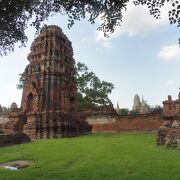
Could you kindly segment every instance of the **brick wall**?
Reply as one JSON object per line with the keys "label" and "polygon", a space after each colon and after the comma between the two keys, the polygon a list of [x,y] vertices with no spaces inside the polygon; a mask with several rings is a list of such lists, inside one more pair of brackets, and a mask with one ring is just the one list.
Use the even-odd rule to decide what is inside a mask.
{"label": "brick wall", "polygon": [[0,124],[3,124],[9,121],[9,114],[0,113]]}
{"label": "brick wall", "polygon": [[87,117],[86,120],[91,126],[92,124],[92,131],[93,133],[100,132],[114,132],[133,131],[155,131],[161,126],[164,121],[164,120],[160,114],[143,114],[139,115],[130,116],[106,115],[95,115]]}

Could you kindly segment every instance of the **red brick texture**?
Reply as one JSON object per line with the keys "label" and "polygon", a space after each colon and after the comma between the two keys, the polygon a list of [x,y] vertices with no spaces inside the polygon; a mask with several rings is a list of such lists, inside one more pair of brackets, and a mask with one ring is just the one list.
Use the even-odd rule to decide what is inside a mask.
{"label": "red brick texture", "polygon": [[92,132],[112,132],[116,133],[116,132],[135,131],[156,131],[162,125],[164,121],[161,117],[160,115],[139,115],[135,116],[119,117],[118,117],[115,122],[112,122],[104,124],[101,123],[91,124],[92,126]]}

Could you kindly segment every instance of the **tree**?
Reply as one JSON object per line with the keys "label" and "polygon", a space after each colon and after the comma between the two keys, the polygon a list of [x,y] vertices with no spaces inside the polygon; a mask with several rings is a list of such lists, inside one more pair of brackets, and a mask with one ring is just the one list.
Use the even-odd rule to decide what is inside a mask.
{"label": "tree", "polygon": [[118,110],[117,112],[119,115],[126,116],[129,114],[129,109],[123,108],[119,109]]}
{"label": "tree", "polygon": [[[15,43],[20,42],[23,47],[28,39],[25,33],[26,28],[27,28],[29,23],[36,28],[37,32],[41,29],[43,23],[48,17],[57,13],[64,14],[68,14],[69,20],[68,27],[71,28],[74,22],[83,18],[87,17],[90,23],[94,23],[97,18],[100,17],[102,21],[102,23],[98,29],[99,30],[103,31],[106,37],[108,32],[113,33],[115,26],[121,25],[123,15],[122,14],[123,10],[127,10],[127,4],[130,0],[0,0],[0,55],[8,54],[6,53],[14,49]],[[172,8],[169,12],[169,19],[171,24],[175,24],[180,28],[180,2],[177,0],[134,0],[134,5],[147,5],[150,11],[150,14],[154,15],[155,18],[160,18],[160,11],[163,6],[168,2],[172,3]]]}
{"label": "tree", "polygon": [[22,73],[18,75],[20,76],[19,80],[19,83],[16,85],[17,89],[23,89],[24,85],[25,78],[24,74],[25,76],[25,72]]}
{"label": "tree", "polygon": [[150,108],[150,112],[154,114],[161,114],[163,111],[162,107],[158,105],[154,105],[156,106]]}
{"label": "tree", "polygon": [[77,97],[79,108],[80,109],[88,108],[93,108],[100,105],[109,105],[111,102],[108,96],[111,93],[114,86],[113,84],[105,81],[101,81],[92,71],[89,71],[88,67],[83,63],[78,62],[76,65],[76,76],[78,96]]}
{"label": "tree", "polygon": [[134,110],[130,110],[132,111],[129,111],[129,115],[136,115],[140,113]]}

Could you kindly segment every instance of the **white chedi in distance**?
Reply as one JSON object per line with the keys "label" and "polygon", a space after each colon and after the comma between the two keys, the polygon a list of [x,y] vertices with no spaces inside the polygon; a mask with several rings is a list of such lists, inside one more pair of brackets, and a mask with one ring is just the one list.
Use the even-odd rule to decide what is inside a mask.
{"label": "white chedi in distance", "polygon": [[144,99],[142,95],[142,100],[140,100],[140,98],[138,94],[137,93],[134,97],[134,103],[132,109],[132,110],[136,112],[144,114],[142,113],[148,113],[150,111],[150,107]]}

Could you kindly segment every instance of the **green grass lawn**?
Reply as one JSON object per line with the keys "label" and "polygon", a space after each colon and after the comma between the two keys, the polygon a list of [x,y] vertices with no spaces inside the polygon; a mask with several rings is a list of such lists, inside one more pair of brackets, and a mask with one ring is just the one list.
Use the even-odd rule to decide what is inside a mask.
{"label": "green grass lawn", "polygon": [[142,180],[151,179],[160,180],[158,179],[167,180],[180,180],[180,151],[173,149],[163,147],[155,145],[155,134],[100,134],[98,135],[90,135],[74,138],[56,139],[40,140],[30,143],[8,147],[0,148],[0,163],[12,160],[31,160],[35,162],[33,166],[16,171],[12,171],[0,168],[0,180],[50,180],[48,179],[57,180],[110,180],[129,179],[136,180],[134,179]]}

